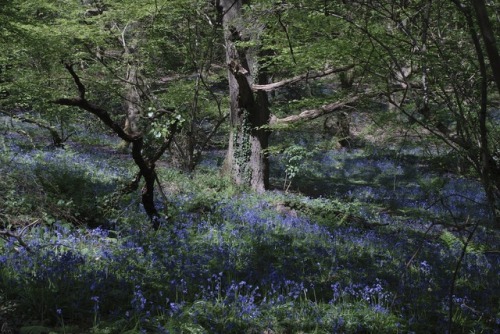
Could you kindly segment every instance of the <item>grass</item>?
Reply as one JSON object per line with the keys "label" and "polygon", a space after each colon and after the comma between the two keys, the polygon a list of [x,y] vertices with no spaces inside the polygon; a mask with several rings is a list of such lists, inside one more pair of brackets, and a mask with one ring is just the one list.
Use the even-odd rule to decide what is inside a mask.
{"label": "grass", "polygon": [[[28,247],[22,247],[15,238],[0,238],[0,324],[7,323],[25,333],[404,333],[446,332],[448,326],[449,302],[451,296],[454,333],[495,333],[500,322],[498,235],[483,224],[477,230],[460,264],[454,292],[450,297],[450,285],[468,233],[466,222],[485,221],[484,196],[473,181],[432,170],[423,161],[421,166],[406,163],[411,157],[397,160],[386,152],[340,151],[315,152],[302,166],[290,189],[312,189],[325,196],[306,196],[297,192],[272,191],[259,195],[234,186],[207,165],[191,176],[163,167],[158,172],[169,201],[157,195],[157,205],[171,216],[170,224],[155,232],[148,227],[137,193],[110,200],[110,194],[134,175],[130,163],[121,157],[71,144],[65,151],[22,145],[22,137],[4,138],[0,169],[3,174],[0,215],[2,228],[23,230],[22,239]],[[284,184],[280,166],[273,172],[277,184]],[[107,228],[87,228],[90,220]]]}

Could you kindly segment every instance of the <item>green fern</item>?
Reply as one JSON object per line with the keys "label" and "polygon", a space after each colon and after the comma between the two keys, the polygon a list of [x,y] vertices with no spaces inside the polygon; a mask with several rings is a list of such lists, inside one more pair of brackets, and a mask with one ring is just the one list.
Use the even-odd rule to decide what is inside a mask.
{"label": "green fern", "polygon": [[20,334],[48,334],[57,333],[50,328],[43,326],[38,326],[34,325],[36,326],[25,326],[20,328]]}
{"label": "green fern", "polygon": [[[455,247],[460,247],[460,248],[464,247],[464,242],[458,237],[452,233],[448,231],[445,231],[441,234],[440,238],[444,243],[447,247],[449,249],[451,249]],[[475,253],[483,253],[485,250],[485,246],[480,244],[472,243],[474,242],[469,242],[467,245],[466,253],[468,254]]]}
{"label": "green fern", "polygon": [[448,231],[444,231],[441,235],[440,238],[444,243],[447,247],[448,249],[452,249],[456,247],[461,247],[463,246],[463,242],[456,236],[452,233]]}

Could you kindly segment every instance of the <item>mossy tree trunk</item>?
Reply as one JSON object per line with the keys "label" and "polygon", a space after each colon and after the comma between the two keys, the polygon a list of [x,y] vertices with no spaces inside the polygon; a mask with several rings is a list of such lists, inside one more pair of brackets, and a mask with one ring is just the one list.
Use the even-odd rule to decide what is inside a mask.
{"label": "mossy tree trunk", "polygon": [[238,42],[247,42],[249,38],[243,30],[241,22],[242,0],[220,0],[218,4],[222,19],[226,51],[226,58],[229,68],[228,72],[230,96],[230,123],[231,129],[228,149],[224,167],[224,171],[229,174],[236,184],[249,186],[253,189],[260,192],[268,188],[269,184],[269,164],[267,154],[269,132],[261,127],[268,124],[270,115],[267,94],[264,90],[255,92],[251,89],[253,84],[267,84],[267,78],[266,74],[257,70],[256,49],[238,47]]}
{"label": "mossy tree trunk", "polygon": [[245,22],[245,15],[243,5],[249,5],[251,1],[235,0],[218,0],[217,5],[223,24],[230,97],[230,124],[231,128],[228,149],[224,166],[224,172],[229,175],[236,184],[248,186],[260,193],[269,187],[269,163],[267,152],[269,142],[270,126],[280,124],[280,126],[311,120],[342,109],[345,105],[356,101],[357,97],[348,96],[345,101],[327,104],[316,109],[302,111],[297,115],[293,115],[280,119],[270,114],[268,93],[280,88],[300,81],[318,78],[336,73],[340,73],[353,69],[353,65],[327,69],[323,71],[311,72],[272,83],[269,82],[269,75],[264,67],[258,61],[264,51],[259,48],[261,41],[257,38],[265,28],[265,24],[259,24],[253,17],[252,22]]}

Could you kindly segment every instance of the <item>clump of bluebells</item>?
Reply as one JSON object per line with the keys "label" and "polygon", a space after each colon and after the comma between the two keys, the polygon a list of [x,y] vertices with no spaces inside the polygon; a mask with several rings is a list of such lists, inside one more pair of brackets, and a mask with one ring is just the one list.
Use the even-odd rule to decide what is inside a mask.
{"label": "clump of bluebells", "polygon": [[[430,243],[424,238],[409,238],[405,235],[346,225],[320,225],[299,214],[278,213],[273,206],[273,195],[260,196],[246,193],[230,199],[223,198],[206,213],[190,212],[178,213],[173,224],[155,232],[125,224],[112,234],[102,229],[78,229],[59,224],[31,229],[23,238],[29,248],[22,248],[13,238],[1,243],[1,273],[0,290],[18,304],[16,316],[27,315],[26,320],[45,322],[54,327],[61,323],[61,314],[65,323],[82,323],[98,332],[108,330],[117,333],[133,328],[149,332],[181,332],[182,328],[217,333],[263,332],[268,329],[277,332],[315,331],[319,333],[377,331],[418,331],[445,328],[449,284],[458,254],[447,243]],[[495,299],[500,289],[496,278],[499,273],[498,259],[478,250],[467,254],[463,262],[453,300],[456,316],[468,328],[493,329],[496,315]],[[418,252],[422,243],[428,243]]]}
{"label": "clump of bluebells", "polygon": [[[442,172],[431,170],[426,162],[429,158],[420,153],[419,157],[404,151],[396,153],[390,150],[375,152],[368,152],[362,149],[316,151],[313,156],[302,166],[300,178],[295,180],[291,188],[297,188],[312,196],[331,196],[364,203],[368,206],[382,206],[387,210],[406,217],[427,217],[431,219],[452,218],[456,220],[466,220],[471,218],[485,220],[491,219],[485,194],[480,183],[476,180],[458,176],[449,172]],[[276,179],[284,179],[282,160],[273,161],[275,165],[274,175]]]}
{"label": "clump of bluebells", "polygon": [[[330,181],[339,179],[364,180],[362,184],[338,183],[336,195],[348,202],[273,192],[261,195],[239,191],[224,184],[216,174],[197,178],[195,182],[173,172],[165,172],[170,203],[157,202],[159,210],[168,209],[171,222],[156,232],[145,226],[138,202],[131,201],[105,219],[113,222],[114,229],[75,227],[60,217],[46,217],[47,225],[38,224],[22,233],[23,246],[17,238],[0,238],[0,303],[13,307],[0,309],[0,320],[11,318],[18,328],[25,324],[42,324],[55,332],[65,332],[65,326],[77,324],[82,332],[105,333],[143,332],[158,333],[264,333],[314,332],[319,333],[402,332],[443,332],[447,331],[451,304],[454,326],[464,331],[493,332],[500,321],[498,308],[500,259],[492,249],[499,239],[482,227],[476,231],[455,274],[465,240],[460,234],[443,231],[443,227],[434,227],[432,219],[447,211],[458,212],[457,218],[472,213],[469,198],[480,204],[485,197],[473,191],[474,183],[463,184],[450,177],[440,182],[434,175],[424,176],[414,182],[409,180],[409,170],[386,158],[367,161],[357,152],[335,154],[331,152],[320,157]],[[81,181],[89,193],[100,194],[110,191],[120,179],[131,175],[119,160],[113,168],[105,156],[96,158],[88,154],[68,151],[29,151],[13,146],[7,164],[16,164],[38,177],[36,184],[44,184],[47,191],[52,184],[63,186],[65,176]],[[382,212],[371,209],[393,199],[395,212],[403,207],[430,213],[401,223],[386,207]],[[19,203],[14,196],[1,194],[12,211]],[[454,290],[450,296],[450,285],[455,275]],[[27,194],[29,189],[20,187],[18,193]],[[0,169],[7,172],[6,163]],[[65,194],[75,194],[70,188]]]}

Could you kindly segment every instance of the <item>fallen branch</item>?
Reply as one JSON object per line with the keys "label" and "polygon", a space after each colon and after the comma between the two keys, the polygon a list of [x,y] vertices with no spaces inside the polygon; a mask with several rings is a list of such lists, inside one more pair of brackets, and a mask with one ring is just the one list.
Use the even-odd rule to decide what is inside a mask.
{"label": "fallen branch", "polygon": [[48,130],[52,138],[53,144],[57,147],[62,147],[64,142],[72,135],[70,134],[63,138],[60,136],[56,128],[50,125],[45,123],[44,121],[24,116],[24,115],[15,114],[0,110],[0,114],[1,113],[7,116],[25,123],[33,124],[41,128]]}
{"label": "fallen branch", "polygon": [[10,239],[11,238],[15,239],[18,243],[20,245],[24,248],[29,252],[31,252],[30,248],[27,244],[22,238],[23,234],[25,233],[27,229],[39,223],[39,219],[38,219],[33,222],[29,224],[24,227],[18,232],[12,231],[8,229],[4,229],[0,230],[0,237],[5,239],[6,240]]}

